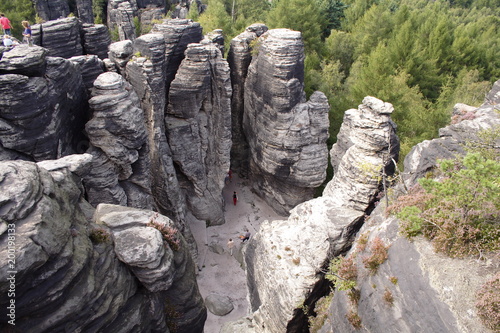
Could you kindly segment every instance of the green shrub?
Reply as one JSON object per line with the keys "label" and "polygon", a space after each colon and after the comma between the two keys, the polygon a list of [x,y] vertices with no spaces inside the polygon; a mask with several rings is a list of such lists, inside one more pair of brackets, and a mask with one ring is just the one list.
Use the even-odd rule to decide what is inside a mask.
{"label": "green shrub", "polygon": [[415,186],[408,194],[399,198],[396,204],[389,208],[401,221],[400,229],[405,236],[410,238],[421,234],[433,242],[436,251],[444,253],[452,257],[460,257],[479,254],[483,252],[494,251],[500,249],[500,222],[500,199],[500,186],[498,182],[500,175],[500,163],[495,160],[483,157],[478,153],[469,153],[464,157],[460,159],[440,161],[441,178],[437,180],[425,178],[419,179],[419,186]]}
{"label": "green shrub", "polygon": [[385,288],[385,291],[383,297],[384,300],[388,305],[392,306],[394,301],[394,298],[391,291],[389,289]]}

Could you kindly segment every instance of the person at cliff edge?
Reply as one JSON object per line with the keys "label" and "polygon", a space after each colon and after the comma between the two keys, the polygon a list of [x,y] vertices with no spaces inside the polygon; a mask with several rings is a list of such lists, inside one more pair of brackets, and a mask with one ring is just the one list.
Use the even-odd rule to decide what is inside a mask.
{"label": "person at cliff edge", "polygon": [[7,17],[5,17],[4,13],[0,13],[0,25],[2,26],[5,35],[11,35],[11,29],[12,27],[10,21]]}
{"label": "person at cliff edge", "polygon": [[31,27],[28,21],[23,21],[21,22],[24,28],[23,35],[23,43],[27,43],[30,46],[32,46],[32,34]]}

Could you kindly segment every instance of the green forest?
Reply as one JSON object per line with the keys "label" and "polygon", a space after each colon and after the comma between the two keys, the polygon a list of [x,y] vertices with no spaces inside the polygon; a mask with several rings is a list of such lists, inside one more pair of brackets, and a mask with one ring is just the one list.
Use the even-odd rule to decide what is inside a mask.
{"label": "green forest", "polygon": [[[458,102],[479,106],[493,83],[500,78],[500,2],[495,0],[274,0],[205,0],[209,8],[201,15],[193,5],[188,17],[200,22],[206,33],[218,28],[223,29],[227,41],[242,32],[246,26],[256,22],[264,22],[271,28],[288,28],[302,32],[306,48],[306,67],[305,90],[309,94],[318,89],[326,94],[330,103],[330,145],[334,143],[345,110],[357,107],[365,96],[370,95],[393,104],[395,109],[392,117],[398,126],[398,134],[401,140],[401,157],[405,156],[414,144],[437,136],[438,129],[449,123],[453,105]],[[20,21],[24,19],[35,21],[35,13],[30,0],[0,0],[0,8],[14,24],[14,34],[20,34]],[[106,0],[94,0],[95,15],[100,22],[105,15]]]}

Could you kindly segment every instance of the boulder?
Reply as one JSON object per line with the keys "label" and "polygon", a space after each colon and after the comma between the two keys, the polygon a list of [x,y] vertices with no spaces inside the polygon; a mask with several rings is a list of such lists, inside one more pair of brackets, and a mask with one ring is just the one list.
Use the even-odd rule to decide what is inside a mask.
{"label": "boulder", "polygon": [[212,293],[205,298],[205,303],[209,311],[215,315],[220,316],[224,316],[231,312],[234,308],[231,299],[227,296]]}
{"label": "boulder", "polygon": [[233,92],[231,102],[232,143],[231,154],[231,168],[236,172],[244,176],[248,176],[249,147],[243,131],[244,95],[244,88],[249,66],[253,55],[257,50],[253,51],[253,43],[255,39],[259,37],[268,30],[267,26],[263,24],[253,24],[245,29],[245,31],[231,40],[228,55],[228,62],[231,69],[231,80]]}
{"label": "boulder", "polygon": [[252,59],[245,82],[243,128],[250,147],[250,178],[253,190],[268,202],[275,211],[284,215],[297,204],[313,197],[315,187],[320,186],[325,179],[328,156],[326,141],[328,137],[328,118],[329,106],[326,96],[320,92],[316,92],[311,95],[310,100],[306,102],[303,83],[304,79],[304,46],[300,32],[286,29],[277,29],[268,31],[259,37],[260,44],[257,56]]}
{"label": "boulder", "polygon": [[216,46],[212,44],[203,45],[194,43],[189,45],[185,52],[186,57],[181,64],[175,78],[172,82],[169,93],[169,103],[167,107],[167,115],[165,119],[167,136],[172,154],[172,158],[176,165],[190,210],[196,218],[207,221],[210,225],[216,225],[224,223],[224,217],[222,191],[226,174],[230,164],[229,155],[231,143],[230,106],[231,91],[229,71],[229,67]]}
{"label": "boulder", "polygon": [[124,72],[125,67],[133,55],[133,45],[132,41],[128,40],[123,40],[123,41],[112,43],[109,47],[108,58],[114,63],[117,68],[118,72],[120,73]]}

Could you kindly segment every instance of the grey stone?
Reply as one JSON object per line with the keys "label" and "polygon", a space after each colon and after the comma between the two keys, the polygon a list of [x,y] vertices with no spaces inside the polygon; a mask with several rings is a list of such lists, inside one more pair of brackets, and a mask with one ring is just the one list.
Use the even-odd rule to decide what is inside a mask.
{"label": "grey stone", "polygon": [[32,26],[32,35],[34,44],[41,46],[47,49],[50,56],[68,58],[82,54],[83,49],[80,35],[81,29],[81,25],[79,21],[76,17],[69,17],[48,21],[44,23],[38,24]]}
{"label": "grey stone", "polygon": [[248,176],[249,146],[243,131],[244,97],[244,88],[249,66],[253,55],[258,50],[252,51],[252,42],[269,29],[263,24],[255,24],[246,28],[245,31],[231,40],[228,55],[228,62],[231,69],[231,80],[233,92],[231,102],[232,143],[231,152],[231,168],[236,172],[246,177]]}
{"label": "grey stone", "polygon": [[224,185],[224,179],[230,164],[229,157],[231,143],[230,106],[231,89],[228,63],[222,59],[221,54],[217,47],[212,44],[204,45],[195,43],[188,45],[186,52],[186,57],[181,64],[175,79],[171,85],[169,95],[169,102],[165,121],[168,141],[172,152],[172,158],[178,167],[180,176],[190,210],[197,219],[207,220],[212,225],[224,224],[222,189]]}
{"label": "grey stone", "polygon": [[46,21],[53,20],[68,16],[70,12],[69,7],[67,0],[34,0],[33,3],[34,3],[36,12],[40,18]]}
{"label": "grey stone", "polygon": [[218,316],[222,316],[226,315],[231,312],[234,308],[231,299],[227,296],[212,293],[205,298],[205,303],[209,311],[214,314]]}
{"label": "grey stone", "polygon": [[123,40],[123,41],[112,43],[109,47],[108,57],[117,67],[119,73],[125,72],[123,71],[128,62],[131,58],[133,54],[133,45],[132,41],[128,40]]}
{"label": "grey stone", "polygon": [[83,55],[81,56],[76,56],[69,59],[71,61],[79,65],[82,77],[83,83],[89,96],[91,92],[91,88],[94,86],[94,82],[98,76],[104,72],[104,62],[95,55]]}
{"label": "grey stone", "polygon": [[111,38],[107,26],[100,24],[83,24],[82,27],[83,51],[84,54],[88,54],[97,55],[100,59],[104,59],[108,57],[108,49],[111,44]]}
{"label": "grey stone", "polygon": [[25,44],[22,44],[4,53],[0,62],[0,74],[19,74],[29,76],[42,76],[45,74],[46,64],[47,50],[44,48],[36,46],[30,47]]}
{"label": "grey stone", "polygon": [[120,41],[127,40],[133,40],[137,37],[135,32],[134,17],[138,17],[137,16],[138,9],[136,0],[108,0],[107,15],[107,24],[109,29],[112,30],[117,29],[119,38]]}
{"label": "grey stone", "polygon": [[94,22],[93,6],[93,1],[91,0],[76,0],[76,2],[78,17],[82,23],[86,23],[93,24]]}
{"label": "grey stone", "polygon": [[243,128],[250,147],[250,178],[253,190],[266,200],[271,207],[280,214],[286,215],[291,208],[304,201],[313,197],[315,187],[320,186],[325,179],[328,156],[326,142],[328,135],[328,116],[329,106],[326,96],[320,92],[315,92],[307,102],[303,88],[304,72],[304,46],[300,32],[286,29],[277,29],[268,31],[259,37],[260,46],[258,55],[252,59],[245,82]]}

